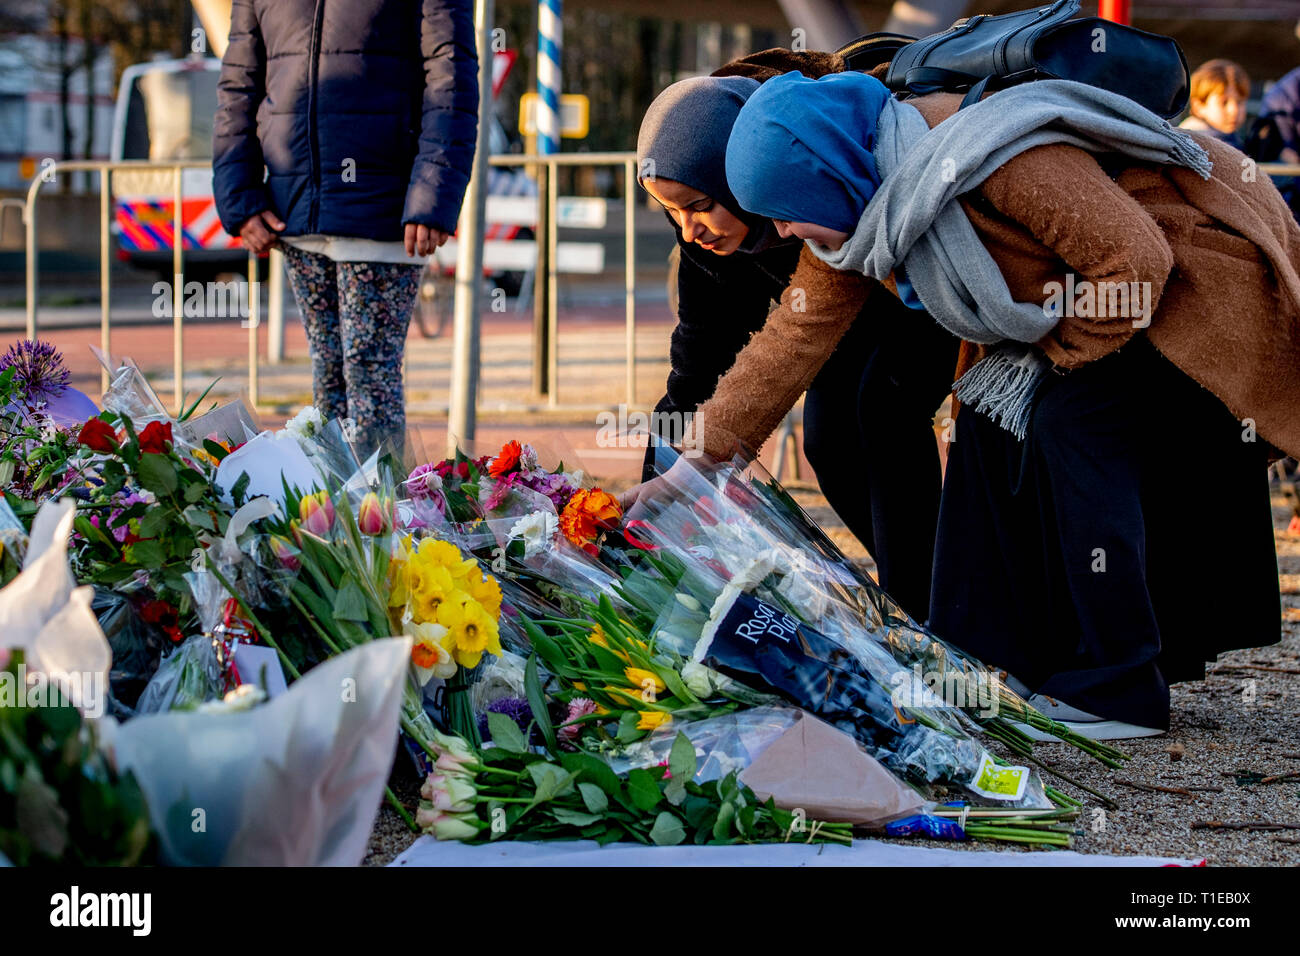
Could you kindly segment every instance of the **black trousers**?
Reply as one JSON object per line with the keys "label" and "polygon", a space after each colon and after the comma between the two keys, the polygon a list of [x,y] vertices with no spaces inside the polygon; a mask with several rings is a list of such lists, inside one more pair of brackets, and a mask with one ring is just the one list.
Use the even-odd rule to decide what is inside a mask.
{"label": "black trousers", "polygon": [[958,418],[941,505],[929,628],[989,665],[1005,668],[1036,691],[1102,717],[1165,729],[1169,726],[1168,683],[1204,678],[1204,665],[1222,651],[1277,643],[1281,624],[1279,585],[1266,470],[1266,446],[1213,395],[1161,356],[1144,338],[1103,359],[1064,375],[1049,375],[1038,394],[1026,441],[1020,442],[983,415],[963,407]]}
{"label": "black trousers", "polygon": [[927,615],[942,476],[933,427],[934,413],[951,390],[959,340],[940,327],[928,314],[909,310],[881,286],[807,391],[804,408],[804,450],[831,507],[877,562],[881,586],[915,619],[922,622]]}

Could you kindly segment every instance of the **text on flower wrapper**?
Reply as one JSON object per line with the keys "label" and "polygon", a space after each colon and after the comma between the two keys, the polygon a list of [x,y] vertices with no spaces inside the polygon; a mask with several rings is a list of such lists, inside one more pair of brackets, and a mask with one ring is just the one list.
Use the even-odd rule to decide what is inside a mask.
{"label": "text on flower wrapper", "polygon": [[775,638],[788,644],[797,634],[798,625],[791,617],[763,604],[759,604],[749,618],[740,624],[734,631],[736,636],[750,640],[753,644],[759,644],[770,638]]}

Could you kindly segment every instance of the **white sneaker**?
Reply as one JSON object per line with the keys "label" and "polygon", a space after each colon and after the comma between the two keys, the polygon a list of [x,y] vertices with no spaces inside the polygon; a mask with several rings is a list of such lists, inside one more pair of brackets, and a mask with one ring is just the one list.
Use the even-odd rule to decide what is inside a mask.
{"label": "white sneaker", "polygon": [[[1028,697],[1027,703],[1042,714],[1065,725],[1071,731],[1083,737],[1094,740],[1109,740],[1143,738],[1163,735],[1167,731],[1107,719],[1082,711],[1054,698],[1039,694]],[[1050,741],[1058,739],[1053,735],[1021,723],[1016,722],[1016,727],[1032,739],[1039,741]]]}

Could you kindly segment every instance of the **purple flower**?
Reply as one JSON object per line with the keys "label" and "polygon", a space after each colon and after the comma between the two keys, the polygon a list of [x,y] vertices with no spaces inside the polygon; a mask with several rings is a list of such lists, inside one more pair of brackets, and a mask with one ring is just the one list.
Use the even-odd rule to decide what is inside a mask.
{"label": "purple flower", "polygon": [[538,471],[524,475],[522,481],[525,486],[549,498],[555,506],[557,513],[562,511],[569,500],[578,489],[569,476],[565,472],[550,473],[543,471]]}
{"label": "purple flower", "polygon": [[[513,720],[521,730],[526,731],[533,719],[532,711],[528,702],[524,699],[512,697],[504,697],[490,703],[487,708],[487,712],[503,714]],[[481,736],[487,739],[490,735],[486,713],[479,717],[479,728]]]}
{"label": "purple flower", "polygon": [[21,392],[24,401],[30,406],[50,401],[63,393],[69,385],[70,373],[64,364],[61,354],[48,342],[22,340],[10,346],[6,353],[0,357],[0,373],[10,368],[15,369],[13,382]]}

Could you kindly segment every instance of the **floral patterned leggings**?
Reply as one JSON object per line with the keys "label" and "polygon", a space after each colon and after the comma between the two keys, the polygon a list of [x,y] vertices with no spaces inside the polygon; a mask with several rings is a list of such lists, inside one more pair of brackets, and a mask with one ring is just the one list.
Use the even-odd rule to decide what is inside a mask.
{"label": "floral patterned leggings", "polygon": [[288,269],[289,281],[304,321],[313,367],[313,397],[315,406],[326,418],[351,419],[356,423],[357,440],[373,448],[385,437],[396,437],[400,443],[406,429],[402,369],[405,341],[422,271],[419,265],[373,262],[340,262],[281,243]]}

